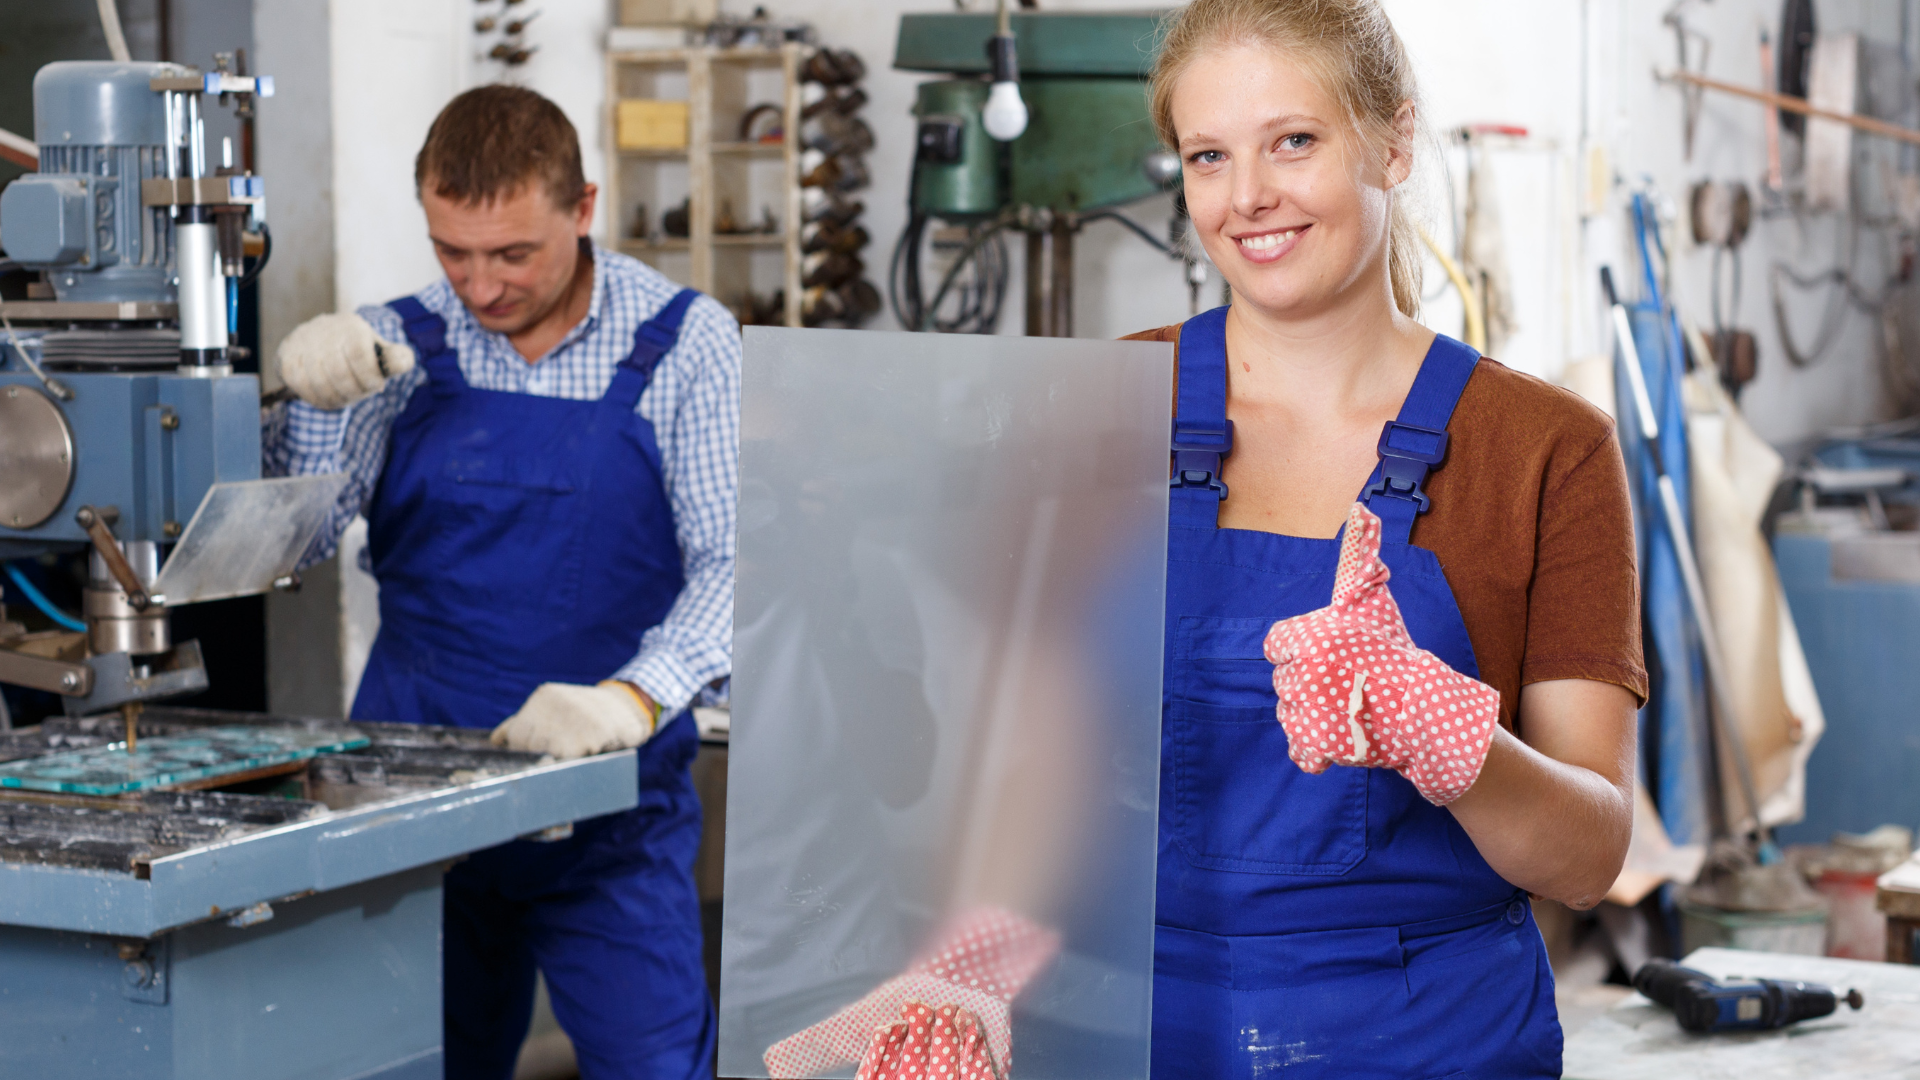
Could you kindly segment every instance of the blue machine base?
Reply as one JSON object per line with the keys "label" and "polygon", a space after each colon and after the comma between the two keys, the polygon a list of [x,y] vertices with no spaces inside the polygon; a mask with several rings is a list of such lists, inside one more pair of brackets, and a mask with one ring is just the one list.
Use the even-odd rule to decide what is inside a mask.
{"label": "blue machine base", "polygon": [[240,1077],[258,1080],[441,1080],[443,1073],[441,997],[441,867],[429,866],[273,905],[272,919],[239,929],[219,919],[178,929],[150,941],[0,925],[0,1077],[168,1080]]}
{"label": "blue machine base", "polygon": [[1920,829],[1920,727],[1915,722],[1920,683],[1920,585],[1892,581],[1838,580],[1832,572],[1830,543],[1823,537],[1780,533],[1773,547],[1782,584],[1802,642],[1828,728],[1808,759],[1805,820],[1777,831],[1778,840],[1789,843],[1826,843],[1835,831],[1859,833],[1889,823]]}

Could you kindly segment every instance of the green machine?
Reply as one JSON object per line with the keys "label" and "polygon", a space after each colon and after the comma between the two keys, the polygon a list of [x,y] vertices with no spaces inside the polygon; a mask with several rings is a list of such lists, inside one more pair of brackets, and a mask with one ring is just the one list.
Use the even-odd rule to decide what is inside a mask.
{"label": "green machine", "polygon": [[[1165,12],[1006,12],[998,13],[921,13],[902,16],[894,64],[897,69],[950,75],[919,84],[914,110],[918,120],[908,223],[894,254],[890,284],[896,316],[909,329],[991,333],[997,321],[1006,280],[1005,232],[1026,234],[1026,331],[1031,336],[1071,336],[1073,235],[1089,220],[1115,219],[1170,257],[1178,258],[1185,212],[1178,213],[1165,240],[1118,213],[1117,207],[1178,188],[1179,159],[1160,144],[1148,114],[1146,85]],[[921,277],[927,267],[942,268],[930,299]],[[1189,282],[1200,268],[1189,263]]]}

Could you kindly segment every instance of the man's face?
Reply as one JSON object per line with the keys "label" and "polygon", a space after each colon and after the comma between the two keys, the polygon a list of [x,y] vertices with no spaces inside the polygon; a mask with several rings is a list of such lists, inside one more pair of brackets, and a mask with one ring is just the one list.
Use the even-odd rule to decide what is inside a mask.
{"label": "man's face", "polygon": [[512,337],[536,325],[563,302],[578,267],[580,239],[589,235],[597,191],[590,183],[577,207],[556,207],[544,184],[534,180],[493,201],[469,204],[435,194],[435,180],[429,177],[420,194],[437,256],[455,292],[484,328]]}

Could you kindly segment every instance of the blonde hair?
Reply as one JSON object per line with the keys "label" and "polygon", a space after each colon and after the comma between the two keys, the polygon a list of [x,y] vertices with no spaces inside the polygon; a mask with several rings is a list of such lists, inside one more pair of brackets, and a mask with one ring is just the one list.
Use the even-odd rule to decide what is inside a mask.
{"label": "blonde hair", "polygon": [[[1407,52],[1378,0],[1194,0],[1171,17],[1150,77],[1150,114],[1162,141],[1177,150],[1178,137],[1173,124],[1171,98],[1175,81],[1203,51],[1222,44],[1263,43],[1298,57],[1346,110],[1364,144],[1375,149],[1404,139],[1394,124],[1402,106],[1418,99],[1418,88]],[[1419,235],[1404,198],[1396,192],[1391,204],[1388,262],[1392,291],[1397,309],[1412,318],[1420,308],[1422,267]]]}

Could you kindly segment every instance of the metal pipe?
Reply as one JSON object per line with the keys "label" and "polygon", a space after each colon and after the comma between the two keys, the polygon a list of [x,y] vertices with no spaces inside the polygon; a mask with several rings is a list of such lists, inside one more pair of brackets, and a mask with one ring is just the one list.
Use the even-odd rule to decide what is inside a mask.
{"label": "metal pipe", "polygon": [[1050,336],[1046,323],[1045,254],[1045,234],[1035,226],[1029,226],[1025,231],[1025,332],[1027,336]]}
{"label": "metal pipe", "polygon": [[1050,337],[1073,337],[1073,320],[1074,234],[1079,224],[1071,213],[1061,212],[1054,214],[1051,239],[1052,251],[1051,256]]}
{"label": "metal pipe", "polygon": [[227,346],[226,291],[218,256],[217,226],[212,219],[213,215],[202,206],[183,206],[175,228],[178,315],[181,332],[182,363],[191,366],[207,366],[224,362],[224,356],[210,357],[212,351],[224,352]]}
{"label": "metal pipe", "polygon": [[100,20],[111,58],[122,63],[130,62],[131,58],[114,0],[97,0],[97,8]]}

